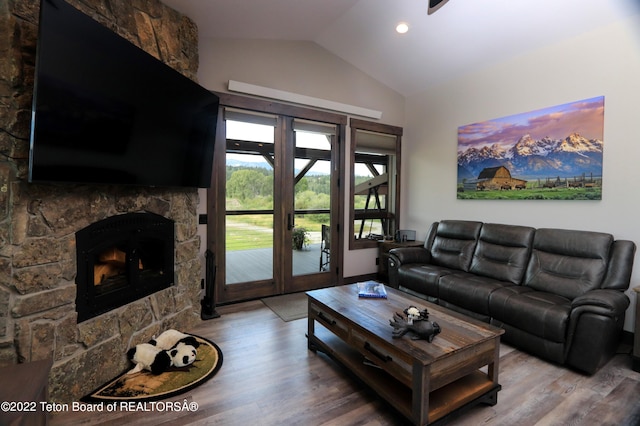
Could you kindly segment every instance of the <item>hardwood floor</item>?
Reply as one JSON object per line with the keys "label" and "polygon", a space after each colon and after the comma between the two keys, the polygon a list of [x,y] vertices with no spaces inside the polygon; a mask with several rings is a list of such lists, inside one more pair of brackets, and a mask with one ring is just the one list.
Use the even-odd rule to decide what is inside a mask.
{"label": "hardwood floor", "polygon": [[[169,400],[195,402],[200,407],[195,412],[157,411],[117,411],[113,413],[88,413],[72,412],[53,415],[51,425],[70,425],[285,425],[405,425],[407,421],[365,388],[323,354],[308,352],[306,344],[306,319],[284,322],[260,301],[252,301],[218,308],[221,318],[203,322],[190,332],[215,341],[223,351],[223,366],[214,378],[193,390]],[[640,425],[640,374],[631,370],[631,359],[629,353],[618,355],[594,376],[586,376],[546,362],[502,344],[500,366],[500,382],[502,386],[496,406],[477,406],[449,424],[468,426],[487,425],[617,425]]]}

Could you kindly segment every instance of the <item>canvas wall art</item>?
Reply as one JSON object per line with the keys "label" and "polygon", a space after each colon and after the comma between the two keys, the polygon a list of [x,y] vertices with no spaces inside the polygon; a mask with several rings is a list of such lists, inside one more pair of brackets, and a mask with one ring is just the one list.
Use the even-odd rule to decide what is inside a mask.
{"label": "canvas wall art", "polygon": [[457,199],[544,199],[567,200],[602,200],[603,133],[604,123],[604,97],[602,96],[458,127],[458,166]]}

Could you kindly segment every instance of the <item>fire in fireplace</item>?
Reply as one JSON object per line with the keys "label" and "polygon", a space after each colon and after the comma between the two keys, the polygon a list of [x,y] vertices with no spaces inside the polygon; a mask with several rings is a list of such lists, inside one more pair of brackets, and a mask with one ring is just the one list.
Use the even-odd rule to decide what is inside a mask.
{"label": "fire in fireplace", "polygon": [[152,213],[129,213],[110,217],[90,225],[76,233],[77,265],[77,288],[76,307],[78,315],[78,322],[81,322],[171,286],[174,279],[174,221]]}

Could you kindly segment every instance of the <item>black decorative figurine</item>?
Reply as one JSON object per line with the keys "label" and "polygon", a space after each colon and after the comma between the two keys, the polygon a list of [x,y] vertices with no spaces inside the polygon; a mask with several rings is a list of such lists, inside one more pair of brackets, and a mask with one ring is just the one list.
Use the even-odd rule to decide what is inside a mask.
{"label": "black decorative figurine", "polygon": [[407,317],[406,318],[397,312],[389,323],[394,329],[392,333],[392,338],[400,338],[409,332],[412,340],[424,339],[431,343],[436,335],[441,332],[440,326],[435,322],[428,321],[428,313],[427,309],[420,311],[416,306],[411,306],[403,311]]}

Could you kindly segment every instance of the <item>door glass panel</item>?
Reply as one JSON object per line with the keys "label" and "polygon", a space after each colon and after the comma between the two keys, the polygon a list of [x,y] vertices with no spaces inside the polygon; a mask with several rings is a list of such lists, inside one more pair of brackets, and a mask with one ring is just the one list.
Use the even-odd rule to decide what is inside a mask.
{"label": "door glass panel", "polygon": [[227,119],[226,124],[227,147],[226,160],[226,225],[225,230],[226,284],[273,279],[274,218],[273,214],[274,176],[274,126]]}
{"label": "door glass panel", "polygon": [[[294,191],[294,204],[295,216],[293,233],[292,258],[293,276],[329,271],[330,246],[326,230],[330,226],[331,190],[331,154],[333,135],[316,131],[302,130],[300,124],[295,130]],[[322,236],[323,224],[325,228],[325,236],[324,241]],[[325,131],[334,131],[333,126]]]}

